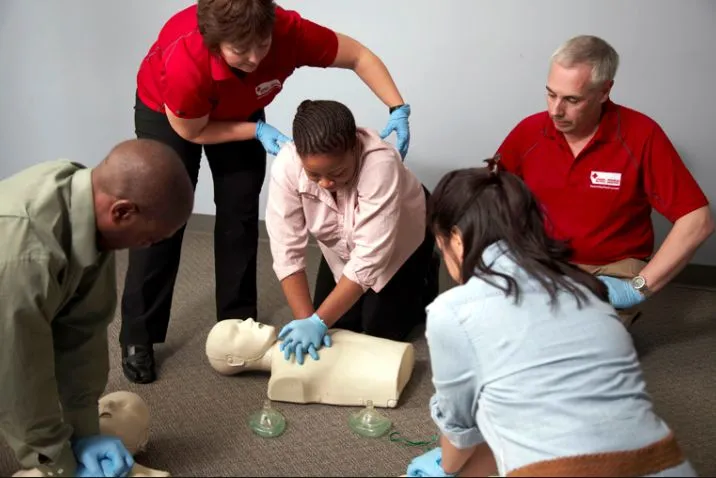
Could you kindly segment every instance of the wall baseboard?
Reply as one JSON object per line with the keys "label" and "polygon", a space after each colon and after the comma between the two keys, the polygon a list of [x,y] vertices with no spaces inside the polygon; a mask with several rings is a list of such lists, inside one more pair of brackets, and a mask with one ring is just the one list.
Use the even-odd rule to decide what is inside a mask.
{"label": "wall baseboard", "polygon": [[[677,275],[672,282],[684,286],[698,288],[712,289],[716,290],[716,266],[696,264],[688,264],[682,272]],[[187,231],[213,234],[215,219],[213,215],[203,214],[193,214],[187,224]],[[266,229],[265,223],[263,220],[259,222],[259,240],[268,240],[268,235]],[[315,242],[314,238],[310,238],[308,242]]]}

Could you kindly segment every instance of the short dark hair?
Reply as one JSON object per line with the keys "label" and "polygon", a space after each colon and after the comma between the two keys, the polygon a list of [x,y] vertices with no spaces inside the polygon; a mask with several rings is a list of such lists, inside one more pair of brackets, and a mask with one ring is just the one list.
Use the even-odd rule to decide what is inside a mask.
{"label": "short dark hair", "polygon": [[217,51],[222,41],[237,46],[243,46],[250,45],[263,40],[271,36],[275,20],[275,2],[271,0],[198,0],[197,17],[199,30],[202,35],[205,44],[211,51]]}
{"label": "short dark hair", "polygon": [[340,154],[351,150],[357,145],[357,130],[354,117],[350,109],[343,104],[333,100],[305,100],[299,106],[293,121],[293,139],[299,156],[315,154]]}
{"label": "short dark hair", "polygon": [[[556,303],[558,290],[565,290],[573,295],[580,306],[588,298],[576,284],[581,284],[593,292],[602,300],[608,300],[606,286],[594,276],[569,263],[572,251],[568,244],[551,238],[545,229],[544,218],[540,206],[524,182],[517,176],[508,172],[498,170],[496,157],[488,161],[489,167],[461,169],[448,172],[440,181],[428,201],[428,222],[437,237],[449,238],[456,227],[461,232],[463,245],[462,282],[466,282],[471,276],[478,276],[518,301],[520,296],[520,289],[514,278],[493,269],[482,260],[483,251],[493,243],[504,241],[510,256],[527,274],[537,280],[548,293],[552,304]],[[491,277],[497,276],[505,280],[496,282]]]}

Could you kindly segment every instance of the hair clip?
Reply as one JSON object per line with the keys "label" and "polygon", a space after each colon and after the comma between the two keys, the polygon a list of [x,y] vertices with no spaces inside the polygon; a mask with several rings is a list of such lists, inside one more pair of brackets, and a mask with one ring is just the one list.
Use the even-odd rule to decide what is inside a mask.
{"label": "hair clip", "polygon": [[488,171],[490,176],[496,176],[498,173],[499,169],[498,164],[501,158],[501,156],[498,152],[494,157],[487,159],[484,160],[487,164]]}

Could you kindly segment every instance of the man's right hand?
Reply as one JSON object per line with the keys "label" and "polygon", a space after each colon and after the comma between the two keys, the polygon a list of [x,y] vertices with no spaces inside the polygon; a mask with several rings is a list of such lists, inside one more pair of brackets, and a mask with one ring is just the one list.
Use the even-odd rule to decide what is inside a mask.
{"label": "man's right hand", "polygon": [[128,475],[134,464],[134,459],[119,438],[111,436],[95,435],[73,441],[72,446],[78,466],[76,476],[123,477]]}

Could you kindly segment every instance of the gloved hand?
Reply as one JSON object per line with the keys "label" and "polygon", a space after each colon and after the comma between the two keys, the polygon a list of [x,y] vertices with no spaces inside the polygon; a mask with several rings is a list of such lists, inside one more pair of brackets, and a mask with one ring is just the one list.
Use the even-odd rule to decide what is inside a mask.
{"label": "gloved hand", "polygon": [[610,303],[617,309],[625,309],[637,305],[645,300],[645,296],[635,289],[628,280],[618,278],[609,276],[600,276],[597,277],[607,286]]}
{"label": "gloved hand", "polygon": [[437,447],[413,459],[408,466],[407,471],[407,476],[414,477],[450,477],[455,475],[446,473],[441,465],[442,457],[442,452],[441,447]]}
{"label": "gloved hand", "polygon": [[327,333],[328,328],[315,312],[313,315],[306,319],[300,319],[294,320],[282,328],[278,336],[278,340],[284,340],[280,346],[280,351],[283,351],[285,359],[289,360],[292,353],[295,353],[296,359],[299,365],[304,364],[304,356],[307,352],[315,360],[320,360],[317,351],[323,345],[327,347],[331,347],[331,337]]}
{"label": "gloved hand", "polygon": [[128,475],[134,465],[134,458],[125,447],[120,439],[112,436],[94,435],[73,441],[72,448],[78,464],[76,476],[81,477],[85,476],[106,477],[124,477]]}
{"label": "gloved hand", "polygon": [[410,105],[405,104],[395,110],[390,115],[390,119],[380,135],[383,140],[390,135],[392,131],[396,131],[397,141],[397,148],[404,160],[408,152],[410,140],[410,135],[408,118],[411,112]]}
{"label": "gloved hand", "polygon": [[292,141],[292,139],[284,135],[278,130],[272,126],[266,123],[262,120],[258,120],[256,124],[255,138],[260,141],[267,152],[272,155],[276,156],[280,150],[284,143]]}

